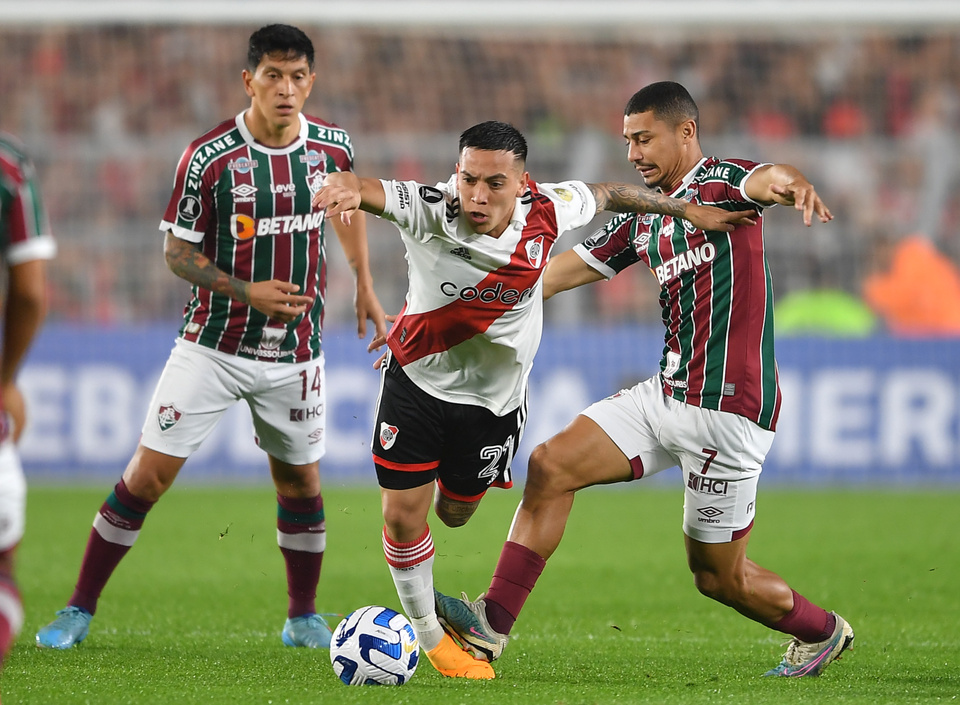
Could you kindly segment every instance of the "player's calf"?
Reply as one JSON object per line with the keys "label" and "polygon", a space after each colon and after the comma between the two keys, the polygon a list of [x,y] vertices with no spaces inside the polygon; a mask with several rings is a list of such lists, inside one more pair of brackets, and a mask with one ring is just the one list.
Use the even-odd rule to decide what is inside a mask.
{"label": "player's calf", "polygon": [[480,503],[480,499],[466,501],[452,498],[446,495],[438,488],[435,494],[434,503],[435,513],[447,527],[456,528],[465,525],[475,512]]}

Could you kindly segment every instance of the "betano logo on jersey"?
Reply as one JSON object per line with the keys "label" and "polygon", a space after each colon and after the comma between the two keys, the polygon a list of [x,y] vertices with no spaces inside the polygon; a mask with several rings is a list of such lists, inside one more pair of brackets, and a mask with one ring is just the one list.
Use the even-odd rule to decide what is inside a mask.
{"label": "betano logo on jersey", "polygon": [[231,216],[231,233],[237,240],[246,240],[256,236],[271,236],[291,234],[318,230],[323,226],[324,214],[321,210],[313,213],[271,217],[256,220],[243,214],[235,214]]}
{"label": "betano logo on jersey", "polygon": [[248,216],[240,214],[233,214],[231,217],[231,233],[237,240],[247,240],[253,237],[256,233],[256,228],[254,219]]}
{"label": "betano logo on jersey", "polygon": [[706,242],[698,247],[681,253],[660,265],[653,270],[661,286],[668,280],[678,276],[702,264],[712,262],[716,255],[716,248],[711,242]]}

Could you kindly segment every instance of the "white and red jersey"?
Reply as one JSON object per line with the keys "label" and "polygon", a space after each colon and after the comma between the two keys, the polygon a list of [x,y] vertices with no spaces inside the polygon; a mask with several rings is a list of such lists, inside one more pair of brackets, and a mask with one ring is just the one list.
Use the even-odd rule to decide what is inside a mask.
{"label": "white and red jersey", "polygon": [[644,262],[661,284],[660,302],[666,331],[661,370],[664,392],[685,403],[741,415],[768,429],[775,429],[781,403],[774,349],[772,282],[764,248],[761,206],[747,196],[743,186],[760,163],[736,159],[721,160],[713,157],[702,159],[670,196],[692,202],[732,210],[758,209],[755,226],[738,226],[731,232],[706,232],[695,228],[686,221],[655,214],[618,216],[575,249],[585,262],[608,278],[635,262]]}
{"label": "white and red jersey", "polygon": [[423,390],[440,399],[455,403],[479,405],[500,416],[519,407],[524,397],[527,381],[542,334],[542,272],[554,244],[562,233],[585,225],[596,215],[596,201],[584,182],[572,181],[554,184],[529,182],[529,190],[518,199],[509,225],[498,238],[473,232],[462,216],[455,175],[447,182],[431,187],[410,181],[382,181],[387,200],[383,216],[398,225],[407,253],[409,284],[405,305],[388,336],[388,346],[408,377]]}
{"label": "white and red jersey", "polygon": [[292,144],[282,148],[269,148],[255,141],[240,114],[202,135],[187,147],[178,165],[173,192],[159,229],[200,245],[201,250],[221,271],[248,283],[275,279],[299,284],[299,294],[313,297],[313,305],[287,326],[268,319],[262,312],[226,296],[194,285],[180,332],[184,339],[226,353],[263,361],[301,362],[319,357],[326,281],[326,268],[323,212],[312,209],[311,199],[327,173],[352,169],[353,149],[348,134],[334,124],[300,114],[300,134]]}

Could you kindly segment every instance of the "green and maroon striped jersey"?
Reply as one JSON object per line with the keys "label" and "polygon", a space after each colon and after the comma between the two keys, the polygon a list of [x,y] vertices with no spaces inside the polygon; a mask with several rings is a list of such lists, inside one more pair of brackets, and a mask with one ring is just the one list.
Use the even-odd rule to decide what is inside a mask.
{"label": "green and maroon striped jersey", "polygon": [[56,247],[41,196],[38,182],[32,162],[26,154],[21,143],[10,135],[0,133],[0,258],[8,266],[39,259],[50,259],[55,255]]}
{"label": "green and maroon striped jersey", "polygon": [[245,125],[242,113],[202,135],[188,146],[178,164],[173,192],[159,229],[196,244],[223,271],[244,281],[284,280],[301,286],[297,293],[313,297],[313,305],[302,315],[287,325],[274,321],[248,305],[194,285],[180,331],[182,338],[226,353],[264,361],[302,362],[320,355],[326,276],[324,212],[312,210],[311,199],[327,173],[352,169],[353,149],[348,134],[336,125],[302,114],[299,138],[285,148],[270,148],[256,142]]}
{"label": "green and maroon striped jersey", "polygon": [[[7,134],[0,132],[0,264],[9,267],[37,260],[45,260],[53,258],[56,252],[56,245],[51,232],[47,215],[44,208],[34,167],[19,141]],[[0,442],[6,440],[11,430],[8,416],[3,410],[2,398],[0,398]],[[4,311],[3,329],[17,313],[5,308],[0,295],[0,310]]]}
{"label": "green and maroon striped jersey", "polygon": [[575,249],[585,262],[609,278],[635,262],[644,262],[659,280],[662,318],[666,328],[661,373],[665,393],[681,401],[706,408],[739,414],[770,430],[775,429],[781,403],[774,349],[772,281],[764,250],[762,210],[745,194],[744,185],[749,176],[760,164],[751,161],[704,158],[670,196],[730,210],[758,209],[755,226],[737,226],[731,233],[696,230],[689,222],[657,214],[626,214],[617,217]]}

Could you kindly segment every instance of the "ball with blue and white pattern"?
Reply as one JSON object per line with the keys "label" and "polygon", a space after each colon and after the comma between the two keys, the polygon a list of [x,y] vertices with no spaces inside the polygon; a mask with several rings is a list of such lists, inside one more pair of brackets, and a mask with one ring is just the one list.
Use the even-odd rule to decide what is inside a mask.
{"label": "ball with blue and white pattern", "polygon": [[419,645],[415,632],[406,617],[397,611],[381,606],[366,606],[355,610],[345,617],[334,630],[331,641],[330,656],[334,671],[340,680],[347,685],[403,685],[414,675],[419,658]]}

